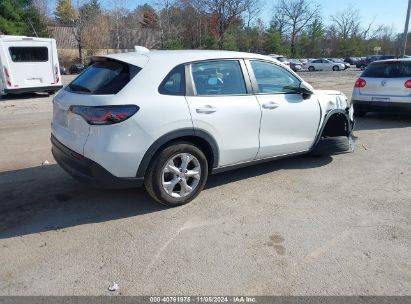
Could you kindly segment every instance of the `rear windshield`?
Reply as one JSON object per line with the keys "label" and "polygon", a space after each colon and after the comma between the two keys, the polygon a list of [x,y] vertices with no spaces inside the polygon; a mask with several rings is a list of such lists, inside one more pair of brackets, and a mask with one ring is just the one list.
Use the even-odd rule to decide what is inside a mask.
{"label": "rear windshield", "polygon": [[108,59],[98,61],[89,66],[88,68],[69,84],[66,89],[72,92],[87,94],[101,95],[114,94],[118,93],[142,68],[136,66],[115,60]]}
{"label": "rear windshield", "polygon": [[13,62],[44,62],[48,61],[48,48],[46,47],[9,47],[9,50],[10,56]]}
{"label": "rear windshield", "polygon": [[362,75],[363,77],[376,78],[392,78],[411,77],[411,61],[407,62],[401,61],[396,61],[394,62],[376,62],[368,66]]}

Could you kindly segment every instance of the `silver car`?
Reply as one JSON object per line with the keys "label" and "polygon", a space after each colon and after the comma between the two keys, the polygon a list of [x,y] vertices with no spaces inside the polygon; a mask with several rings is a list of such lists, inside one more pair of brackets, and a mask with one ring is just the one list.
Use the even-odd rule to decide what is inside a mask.
{"label": "silver car", "polygon": [[411,59],[393,59],[373,62],[368,66],[355,83],[352,95],[352,102],[354,106],[354,112],[357,117],[365,116],[367,112],[411,112]]}

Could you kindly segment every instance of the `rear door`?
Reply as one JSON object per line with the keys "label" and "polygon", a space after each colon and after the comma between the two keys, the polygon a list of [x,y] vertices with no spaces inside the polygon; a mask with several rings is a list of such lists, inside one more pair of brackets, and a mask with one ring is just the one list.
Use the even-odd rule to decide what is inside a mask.
{"label": "rear door", "polygon": [[255,159],[259,146],[259,141],[258,137],[260,124],[261,112],[260,107],[255,97],[247,88],[246,81],[250,80],[245,78],[243,72],[246,71],[243,60],[236,60],[213,60],[194,63],[190,64],[190,73],[193,85],[193,93],[186,97],[189,106],[194,128],[203,130],[214,136],[219,148],[219,166],[222,166],[249,161]]}
{"label": "rear door", "polygon": [[[5,41],[3,45],[4,51],[7,57],[12,88],[39,87],[52,85],[56,82],[53,65],[52,42],[50,41],[20,40],[22,41]],[[58,66],[58,63],[53,63]]]}
{"label": "rear door", "polygon": [[410,89],[405,86],[405,82],[411,78],[411,61],[393,61],[375,62],[368,66],[361,76],[366,82],[365,86],[359,89],[360,94],[375,96],[376,102],[379,96],[386,99],[380,101],[389,101],[387,98],[391,96],[396,97],[410,96]]}

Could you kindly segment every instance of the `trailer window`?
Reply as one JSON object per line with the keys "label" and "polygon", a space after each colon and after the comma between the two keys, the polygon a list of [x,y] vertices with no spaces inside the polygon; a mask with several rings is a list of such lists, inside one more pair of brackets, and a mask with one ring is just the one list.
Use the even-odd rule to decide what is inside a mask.
{"label": "trailer window", "polygon": [[48,61],[48,48],[46,47],[9,47],[9,50],[11,58],[13,62],[44,62]]}

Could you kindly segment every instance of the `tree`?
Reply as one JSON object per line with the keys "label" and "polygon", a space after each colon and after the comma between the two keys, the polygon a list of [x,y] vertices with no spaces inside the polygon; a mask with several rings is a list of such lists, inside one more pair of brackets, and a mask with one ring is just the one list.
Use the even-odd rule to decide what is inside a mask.
{"label": "tree", "polygon": [[253,1],[249,0],[197,0],[200,5],[202,6],[205,11],[210,17],[214,18],[215,24],[215,31],[217,35],[219,48],[222,49],[224,48],[224,36],[227,31],[233,24],[238,23],[241,19],[241,15],[248,9],[250,5]]}
{"label": "tree", "polygon": [[280,32],[275,23],[271,23],[270,27],[265,34],[264,49],[266,53],[273,53],[278,54],[289,55],[289,50],[288,46],[284,43],[283,43]]}
{"label": "tree", "polygon": [[311,22],[317,18],[320,12],[320,6],[311,1],[307,0],[279,0],[278,4],[275,7],[275,16],[281,16],[283,19],[290,35],[290,40],[291,56],[295,58],[296,52],[296,45],[298,36]]}
{"label": "tree", "polygon": [[99,4],[98,0],[92,0],[78,7],[77,18],[73,20],[73,33],[74,37],[78,44],[79,58],[80,62],[83,63],[83,58],[84,36],[88,26],[89,25],[94,23],[97,17],[101,12],[100,4]]}
{"label": "tree", "polygon": [[17,35],[40,36],[46,35],[46,29],[45,18],[42,17],[39,10],[35,7],[32,0],[0,0],[0,32],[6,34]]}
{"label": "tree", "polygon": [[73,22],[77,17],[77,13],[73,6],[72,5],[71,0],[59,0],[56,7],[55,16],[56,20],[59,24],[66,25],[71,25]]}
{"label": "tree", "polygon": [[356,35],[359,31],[360,25],[359,19],[360,21],[359,13],[358,9],[350,7],[343,11],[344,12],[339,12],[335,15],[331,16],[332,21],[335,25],[335,27],[340,37],[345,40],[352,36]]}
{"label": "tree", "polygon": [[322,49],[321,44],[323,39],[324,33],[325,32],[324,27],[320,19],[315,19],[311,25],[309,26],[307,34],[308,34],[309,41],[308,46],[309,44],[309,52],[307,49],[306,55],[309,55],[309,57],[315,57],[313,58],[320,57],[322,54]]}

